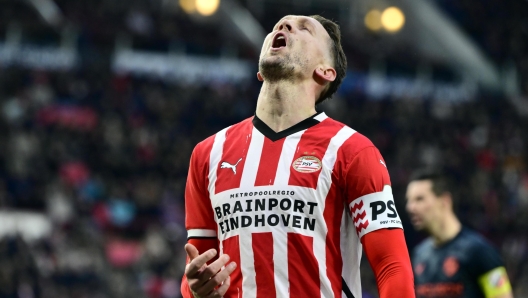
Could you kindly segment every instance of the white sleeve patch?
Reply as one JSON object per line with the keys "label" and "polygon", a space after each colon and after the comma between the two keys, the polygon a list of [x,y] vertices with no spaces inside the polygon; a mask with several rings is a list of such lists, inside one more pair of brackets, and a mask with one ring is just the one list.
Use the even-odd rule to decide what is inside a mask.
{"label": "white sleeve patch", "polygon": [[349,210],[352,217],[354,225],[358,234],[359,238],[370,232],[384,228],[403,228],[395,207],[391,186],[385,185],[382,192],[373,193],[358,198],[349,204]]}
{"label": "white sleeve patch", "polygon": [[188,233],[188,239],[191,238],[217,237],[217,233],[215,230],[201,229],[191,229],[187,231]]}

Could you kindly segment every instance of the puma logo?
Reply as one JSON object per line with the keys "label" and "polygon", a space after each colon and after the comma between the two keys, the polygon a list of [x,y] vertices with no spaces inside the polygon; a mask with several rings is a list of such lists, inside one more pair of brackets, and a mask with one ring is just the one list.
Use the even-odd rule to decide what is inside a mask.
{"label": "puma logo", "polygon": [[241,157],[237,162],[237,163],[233,165],[229,163],[224,161],[223,163],[222,161],[220,168],[228,168],[232,169],[233,172],[236,176],[236,168],[238,164],[242,159]]}

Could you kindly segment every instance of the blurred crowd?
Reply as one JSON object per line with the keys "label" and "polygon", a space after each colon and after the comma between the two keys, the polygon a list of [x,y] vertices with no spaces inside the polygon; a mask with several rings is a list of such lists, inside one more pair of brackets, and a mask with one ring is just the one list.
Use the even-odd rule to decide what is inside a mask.
{"label": "blurred crowd", "polygon": [[528,92],[528,2],[522,1],[482,0],[483,1],[465,0],[436,0],[437,4],[444,10],[449,17],[453,19],[462,30],[469,35],[472,40],[478,44],[495,63],[502,66],[512,64],[516,66],[520,76],[522,90],[525,96]]}
{"label": "blurred crowd", "polygon": [[[0,297],[179,297],[179,285],[185,262],[183,247],[186,240],[183,193],[190,154],[196,143],[224,127],[253,115],[259,86],[258,82],[241,84],[225,83],[170,85],[157,81],[93,72],[49,72],[7,68],[0,71],[0,143],[4,144],[0,153],[0,209],[9,211],[24,210],[46,214],[54,226],[49,234],[26,241],[22,235],[6,235],[0,242]],[[528,119],[521,118],[503,97],[481,96],[470,101],[456,103],[408,97],[372,100],[352,89],[341,93],[320,107],[330,115],[368,136],[382,152],[389,167],[399,212],[404,220],[409,247],[413,248],[424,235],[415,233],[406,218],[404,193],[408,177],[415,168],[426,166],[444,168],[458,181],[455,195],[462,220],[488,237],[500,250],[519,296],[528,295],[528,240],[526,236],[528,209],[528,173],[526,169],[528,138]],[[376,292],[367,268],[364,291]]]}

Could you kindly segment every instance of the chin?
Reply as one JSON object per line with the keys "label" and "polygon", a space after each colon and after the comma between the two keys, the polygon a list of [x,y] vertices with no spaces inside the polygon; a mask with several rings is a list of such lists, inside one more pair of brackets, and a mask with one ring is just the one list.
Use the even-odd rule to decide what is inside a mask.
{"label": "chin", "polygon": [[413,224],[414,229],[417,231],[426,231],[425,227],[423,225],[419,224]]}
{"label": "chin", "polygon": [[271,81],[275,81],[287,79],[291,79],[294,75],[295,66],[288,65],[287,61],[285,61],[279,57],[271,57],[266,57],[260,60],[259,65],[259,70],[261,74],[266,80]]}

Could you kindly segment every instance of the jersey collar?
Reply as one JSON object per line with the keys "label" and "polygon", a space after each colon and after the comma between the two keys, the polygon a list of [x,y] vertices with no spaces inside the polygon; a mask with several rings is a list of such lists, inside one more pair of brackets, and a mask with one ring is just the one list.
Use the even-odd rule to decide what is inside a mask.
{"label": "jersey collar", "polygon": [[273,131],[271,128],[255,115],[252,121],[254,127],[266,137],[274,142],[278,140],[286,137],[290,135],[309,128],[321,122],[328,117],[325,113],[321,111],[310,117],[282,131],[278,132]]}

